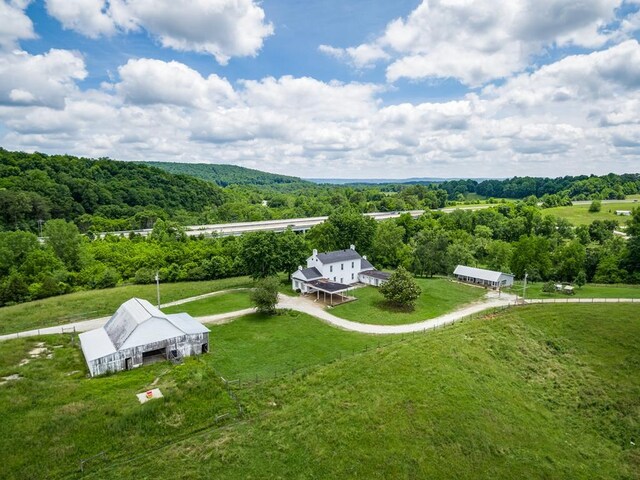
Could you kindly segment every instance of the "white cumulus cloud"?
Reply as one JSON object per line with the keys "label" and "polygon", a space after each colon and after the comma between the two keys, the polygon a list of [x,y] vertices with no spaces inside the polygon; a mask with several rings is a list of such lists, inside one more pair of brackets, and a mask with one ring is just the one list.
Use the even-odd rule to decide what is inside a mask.
{"label": "white cumulus cloud", "polygon": [[[492,80],[507,77],[524,69],[534,55],[542,53],[548,48],[568,46],[599,48],[615,37],[619,38],[619,32],[609,32],[605,27],[616,19],[616,12],[625,0],[583,0],[579,2],[568,2],[564,0],[511,0],[507,2],[496,2],[492,0],[425,0],[405,18],[399,18],[390,22],[383,33],[373,41],[345,49],[324,45],[320,47],[321,51],[360,67],[381,60],[392,59],[387,68],[387,79],[392,82],[399,79],[454,78],[469,86],[480,86]],[[622,28],[631,29],[636,21],[634,17],[628,19]]]}
{"label": "white cumulus cloud", "polygon": [[187,4],[172,0],[46,0],[47,10],[49,14],[60,21],[64,27],[93,38],[132,30],[143,29],[158,40],[165,47],[183,51],[193,51],[213,55],[220,64],[226,64],[231,57],[255,56],[263,46],[264,39],[273,33],[273,25],[266,21],[264,10],[253,0],[197,0]]}

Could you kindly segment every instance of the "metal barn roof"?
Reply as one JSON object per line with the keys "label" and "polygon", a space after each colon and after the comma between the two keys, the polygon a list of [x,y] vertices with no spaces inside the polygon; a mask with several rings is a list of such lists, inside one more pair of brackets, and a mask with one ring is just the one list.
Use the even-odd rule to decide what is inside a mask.
{"label": "metal barn roof", "polygon": [[90,361],[116,352],[122,349],[131,348],[185,335],[209,332],[209,330],[188,314],[184,313],[167,315],[144,299],[132,298],[121,305],[117,311],[103,327],[79,335],[82,349],[86,359]]}
{"label": "metal barn roof", "polygon": [[460,265],[458,265],[454,271],[454,275],[458,275],[473,278],[494,282],[499,281],[500,277],[504,275],[513,277],[513,275],[500,272],[477,268]]}

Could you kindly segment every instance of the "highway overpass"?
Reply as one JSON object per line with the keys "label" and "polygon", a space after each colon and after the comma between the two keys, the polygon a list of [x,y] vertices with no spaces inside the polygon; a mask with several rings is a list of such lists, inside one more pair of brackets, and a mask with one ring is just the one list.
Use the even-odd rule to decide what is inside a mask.
{"label": "highway overpass", "polygon": [[[329,216],[298,218],[249,222],[242,222],[187,226],[183,227],[187,236],[236,236],[251,232],[266,231],[282,232],[289,228],[295,231],[305,232],[314,226],[327,220]],[[423,214],[426,210],[411,210],[407,211],[377,212],[363,214],[378,221],[395,218],[407,213],[416,218]],[[108,235],[127,235],[133,232],[142,236],[148,236],[153,229],[140,229],[123,231],[103,232],[95,235],[102,238]],[[494,206],[488,203],[468,206],[458,207],[449,207],[437,210],[447,213],[459,209],[477,210]]]}

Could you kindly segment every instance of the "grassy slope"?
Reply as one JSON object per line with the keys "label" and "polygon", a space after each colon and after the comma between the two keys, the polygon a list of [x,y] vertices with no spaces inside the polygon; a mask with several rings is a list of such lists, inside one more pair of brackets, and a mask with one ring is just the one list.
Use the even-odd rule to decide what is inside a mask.
{"label": "grassy slope", "polygon": [[[78,469],[79,460],[106,450],[111,460],[174,440],[183,433],[211,423],[216,415],[234,411],[234,405],[223,389],[220,380],[205,363],[192,359],[177,367],[162,363],[111,376],[94,379],[85,379],[85,365],[79,347],[70,345],[69,336],[48,336],[41,339],[53,353],[53,359],[32,359],[28,365],[16,367],[20,360],[25,359],[37,340],[21,339],[0,343],[0,377],[19,372],[23,379],[0,386],[0,409],[3,420],[0,424],[0,447],[3,452],[0,464],[0,479],[57,478],[66,472]],[[156,386],[166,397],[141,406],[134,395],[149,389],[157,376],[161,377]],[[92,465],[100,464],[102,460],[96,459]]]}
{"label": "grassy slope", "polygon": [[350,294],[358,298],[358,300],[332,308],[331,313],[342,318],[363,323],[393,325],[418,322],[426,319],[433,318],[453,310],[464,304],[472,302],[480,298],[487,292],[483,289],[464,285],[439,278],[430,279],[415,279],[423,291],[413,311],[406,311],[395,309],[386,305],[382,296],[376,287],[365,287],[353,290]]}
{"label": "grassy slope", "polygon": [[162,312],[169,313],[175,313],[186,312],[195,317],[211,315],[235,311],[253,307],[250,297],[250,290],[241,290],[213,296],[199,300],[171,307],[164,308]]}
{"label": "grassy slope", "polygon": [[[300,315],[261,319],[256,317],[213,328],[213,353],[177,367],[161,364],[90,381],[70,371],[83,368],[79,349],[67,345],[54,351],[53,359],[38,359],[24,367],[15,367],[37,340],[27,338],[0,344],[0,376],[19,372],[26,378],[0,388],[0,447],[3,451],[0,478],[54,478],[77,469],[77,459],[106,449],[112,462],[110,469],[98,470],[99,460],[89,468],[88,478],[407,478],[640,478],[640,452],[629,444],[640,428],[640,344],[640,308],[636,305],[561,305],[514,308],[488,321],[469,322],[375,349],[296,375],[283,377],[237,391],[248,411],[247,421],[181,441],[176,441],[230,406],[211,370],[211,363],[228,374],[235,369],[249,375],[293,361],[309,364],[331,359],[316,356],[343,347],[359,348],[376,338],[351,335]],[[159,382],[167,400],[138,407],[132,394],[142,390],[160,373],[168,370]],[[47,337],[49,346],[68,342],[61,337]],[[149,447],[170,440],[171,446],[156,451]]]}
{"label": "grassy slope", "polygon": [[[0,308],[0,334],[7,333],[72,322],[80,320],[110,315],[125,301],[133,297],[144,298],[156,304],[156,285],[131,285],[103,290],[84,291],[6,307]],[[199,282],[166,283],[161,285],[161,299],[163,303],[201,294],[229,288],[246,287],[253,286],[251,281],[247,276],[234,278]]]}
{"label": "grassy slope", "polygon": [[[569,298],[640,298],[640,285],[610,285],[588,284],[580,288],[575,288],[576,295],[570,296],[559,292],[550,294],[542,291],[543,283],[533,283],[529,282],[527,286],[526,298],[560,298],[564,299]],[[522,282],[517,282],[512,290],[512,292],[522,296]]]}
{"label": "grassy slope", "polygon": [[542,213],[550,214],[567,219],[574,225],[587,225],[596,220],[615,220],[621,225],[626,224],[630,217],[626,216],[619,216],[615,215],[615,210],[631,210],[639,205],[637,203],[604,203],[600,212],[590,213],[589,210],[590,205],[576,205],[565,207],[560,207],[545,209]]}
{"label": "grassy slope", "polygon": [[192,478],[204,475],[220,478],[490,478],[627,479],[640,478],[640,452],[630,444],[640,430],[640,347],[637,342],[640,331],[638,306],[556,306],[516,308],[491,321],[466,323],[323,367],[309,375],[291,377],[288,382],[274,381],[241,393],[249,404],[252,420],[224,431],[185,441],[134,462],[101,472],[95,478]]}

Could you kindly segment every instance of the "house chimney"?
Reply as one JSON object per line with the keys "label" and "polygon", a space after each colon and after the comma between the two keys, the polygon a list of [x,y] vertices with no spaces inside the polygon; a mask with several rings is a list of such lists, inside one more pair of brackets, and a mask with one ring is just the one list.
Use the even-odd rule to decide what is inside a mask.
{"label": "house chimney", "polygon": [[365,255],[361,257],[365,260],[367,260],[367,256]]}
{"label": "house chimney", "polygon": [[318,252],[317,249],[313,249],[313,256],[317,256]]}
{"label": "house chimney", "polygon": [[355,245],[353,244],[351,244],[350,247],[351,250],[355,250]]}
{"label": "house chimney", "polygon": [[300,271],[304,268],[300,265],[298,267],[299,272]]}

